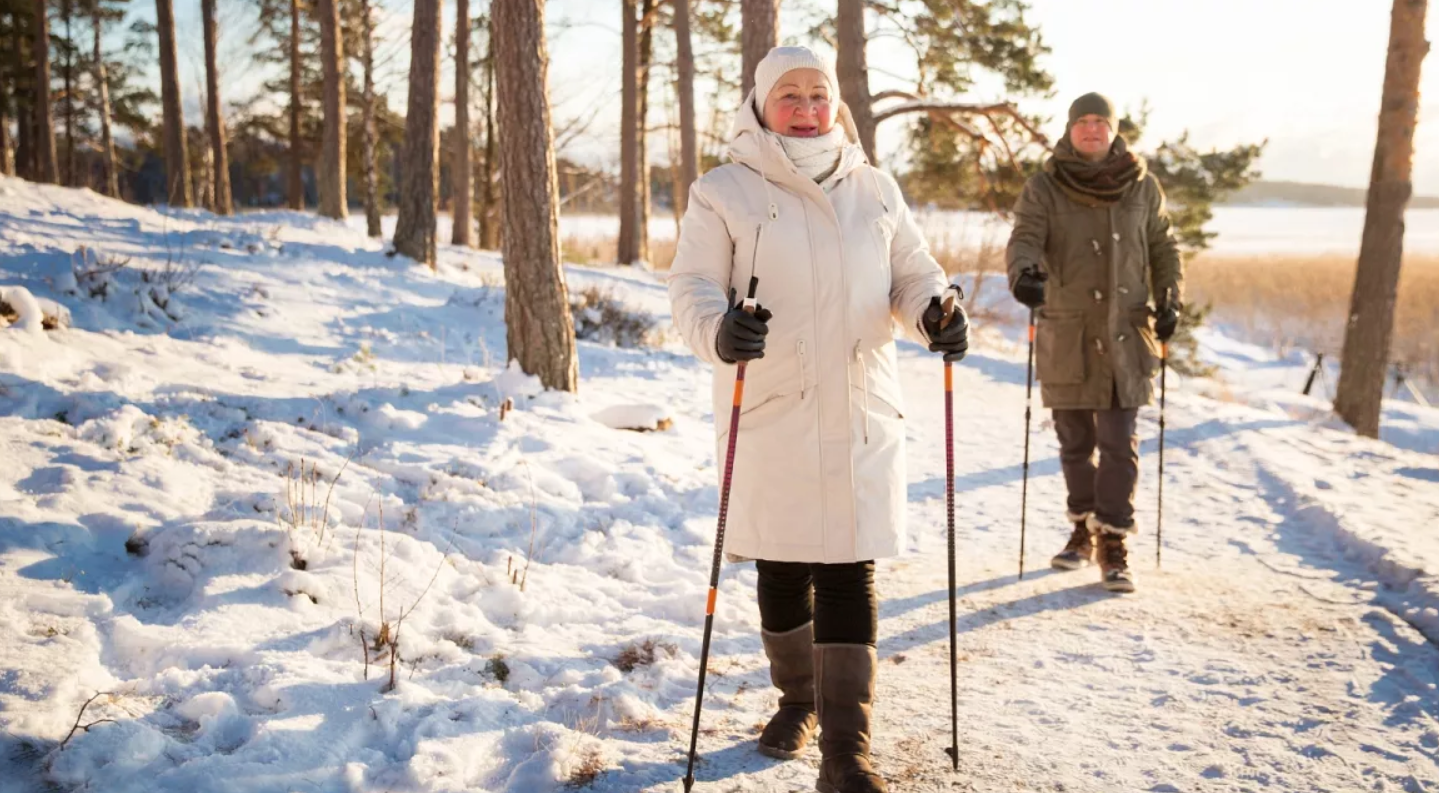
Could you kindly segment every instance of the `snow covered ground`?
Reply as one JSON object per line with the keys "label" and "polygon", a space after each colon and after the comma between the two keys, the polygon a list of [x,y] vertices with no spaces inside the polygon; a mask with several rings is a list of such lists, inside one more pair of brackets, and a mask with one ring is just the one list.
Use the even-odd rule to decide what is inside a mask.
{"label": "snow covered ground", "polygon": [[[346,225],[282,211],[220,220],[200,211],[160,213],[75,191],[0,178],[0,286],[13,306],[24,292],[69,310],[74,328],[44,332],[24,320],[0,333],[0,631],[0,790],[542,793],[572,785],[606,793],[674,791],[683,772],[717,499],[707,373],[671,336],[664,288],[645,273],[570,267],[572,291],[593,287],[656,319],[655,348],[582,341],[580,394],[549,394],[504,365],[503,281],[494,256],[443,247],[438,274],[393,257]],[[1144,410],[1137,596],[1107,596],[1093,571],[1053,574],[1044,564],[1064,538],[1063,489],[1051,426],[1036,413],[1025,580],[1016,580],[1025,368],[1014,311],[997,310],[958,372],[960,772],[950,770],[941,364],[914,345],[901,348],[910,442],[910,553],[880,565],[881,628],[875,759],[897,791],[1436,791],[1439,776],[1439,411],[1388,404],[1385,443],[1356,438],[1334,423],[1321,399],[1297,396],[1305,367],[1211,333],[1203,341],[1223,375],[1214,381],[1170,381],[1162,570],[1154,570],[1156,410]],[[753,752],[756,729],[775,702],[761,654],[752,565],[727,566],[720,591],[697,792],[811,790],[818,753],[784,764]],[[631,433],[613,425],[670,418],[661,432]],[[124,270],[99,275],[93,265],[129,260]]]}

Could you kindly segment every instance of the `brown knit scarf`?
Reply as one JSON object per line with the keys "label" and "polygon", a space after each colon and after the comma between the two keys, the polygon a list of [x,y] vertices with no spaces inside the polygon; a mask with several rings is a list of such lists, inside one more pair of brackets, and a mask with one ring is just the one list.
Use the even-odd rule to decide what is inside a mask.
{"label": "brown knit scarf", "polygon": [[1054,155],[1046,161],[1044,168],[1072,200],[1089,207],[1106,207],[1116,205],[1133,185],[1143,180],[1147,173],[1147,164],[1143,158],[1129,152],[1123,138],[1116,137],[1107,158],[1099,162],[1093,162],[1082,157],[1073,147],[1068,135],[1056,145]]}

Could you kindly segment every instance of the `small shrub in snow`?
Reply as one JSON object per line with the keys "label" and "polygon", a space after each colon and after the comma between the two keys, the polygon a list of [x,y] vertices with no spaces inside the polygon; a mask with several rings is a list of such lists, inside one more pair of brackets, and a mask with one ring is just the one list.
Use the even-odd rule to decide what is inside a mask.
{"label": "small shrub in snow", "polygon": [[316,546],[323,545],[329,524],[331,497],[340,477],[349,464],[349,458],[329,483],[322,503],[318,491],[318,484],[323,480],[316,463],[307,461],[302,457],[297,471],[291,462],[282,474],[285,478],[285,497],[284,508],[277,511],[277,519],[291,539],[291,566],[297,570],[307,570],[308,563],[305,557],[305,548],[311,541]]}
{"label": "small shrub in snow", "polygon": [[396,688],[398,666],[401,661],[399,646],[403,623],[425,598],[439,576],[451,549],[447,547],[430,580],[411,604],[393,616],[386,606],[385,597],[392,584],[387,577],[387,553],[386,530],[382,501],[378,510],[378,525],[380,537],[380,561],[377,574],[379,625],[372,641],[365,627],[365,607],[360,589],[359,566],[359,533],[357,528],[354,562],[354,591],[360,627],[359,634],[364,663],[364,677],[368,680],[371,659],[388,665],[389,673],[388,682],[383,690],[388,693]]}
{"label": "small shrub in snow", "polygon": [[358,350],[351,357],[340,360],[330,368],[331,372],[338,374],[352,369],[357,372],[372,372],[377,371],[376,358],[368,341],[362,341]]}
{"label": "small shrub in snow", "polygon": [[[200,266],[183,258],[168,257],[163,267],[146,269],[132,268],[130,259],[103,255],[81,246],[71,258],[71,276],[55,284],[61,291],[102,301],[128,294],[133,303],[133,309],[145,320],[163,318],[177,323],[184,317],[174,296],[192,287]],[[129,285],[122,285],[121,278],[126,271],[138,272],[139,284],[131,280]]]}
{"label": "small shrub in snow", "polygon": [[81,245],[72,256],[71,265],[73,282],[57,284],[62,290],[91,298],[107,299],[116,287],[114,277],[129,266],[131,259],[112,256],[103,257]]}
{"label": "small shrub in snow", "polygon": [[611,344],[626,348],[657,346],[660,341],[656,332],[657,323],[652,315],[627,306],[612,293],[592,286],[571,297],[571,308],[577,339]]}
{"label": "small shrub in snow", "polygon": [[70,326],[70,315],[66,308],[49,300],[36,297],[22,286],[0,287],[0,328],[13,326],[20,330],[37,333],[43,330],[52,330]]}
{"label": "small shrub in snow", "polygon": [[677,645],[670,643],[657,643],[650,639],[646,639],[643,643],[631,644],[622,649],[618,657],[613,660],[619,670],[626,673],[632,672],[638,668],[654,664],[657,659],[657,651],[663,651],[670,657],[674,657],[678,651]]}
{"label": "small shrub in snow", "polygon": [[485,672],[493,677],[496,681],[502,685],[506,683],[510,675],[510,669],[503,654],[497,654],[489,659],[486,664]]}
{"label": "small shrub in snow", "polygon": [[113,702],[116,695],[111,692],[102,691],[95,694],[85,701],[80,708],[74,723],[64,739],[60,743],[55,751],[62,751],[78,731],[88,732],[92,728],[103,723],[116,723],[114,718],[102,718],[93,720],[87,723],[82,723],[85,717],[86,712],[96,700],[104,697],[107,704]]}
{"label": "small shrub in snow", "polygon": [[591,744],[584,749],[575,764],[571,769],[565,787],[574,788],[585,788],[593,784],[605,770],[606,762],[599,746]]}

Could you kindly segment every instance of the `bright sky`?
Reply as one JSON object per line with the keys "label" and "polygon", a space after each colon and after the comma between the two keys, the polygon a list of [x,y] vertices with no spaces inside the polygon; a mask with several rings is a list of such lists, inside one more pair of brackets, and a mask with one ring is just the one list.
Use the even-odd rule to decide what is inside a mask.
{"label": "bright sky", "polygon": [[[1071,98],[1093,89],[1109,94],[1121,108],[1136,108],[1147,99],[1152,109],[1148,141],[1173,138],[1187,128],[1200,148],[1270,139],[1261,167],[1266,178],[1365,187],[1371,168],[1389,25],[1390,0],[1106,0],[1097,4],[1070,0],[1031,0],[1030,20],[1040,28],[1052,51],[1045,65],[1057,79],[1057,99],[1024,106],[1060,120],[1045,131],[1055,136]],[[620,0],[549,0],[551,90],[557,122],[599,111],[588,133],[565,153],[583,160],[611,164],[617,159]],[[1439,55],[1427,59],[1422,89],[1432,99],[1421,107],[1415,167],[1416,192],[1439,196]],[[403,108],[403,73],[408,57],[406,34],[413,0],[381,0],[389,16],[389,87],[394,107]],[[892,74],[912,73],[911,57],[891,43],[876,42],[869,53],[872,90],[903,86]],[[176,9],[179,27],[195,33],[180,35],[187,94],[198,85],[199,49],[198,5],[181,0]],[[880,126],[880,151],[891,164],[902,143],[902,122],[895,120]],[[788,6],[781,24],[784,43],[803,43],[804,20]],[[251,69],[228,69],[226,92],[237,97],[256,81]],[[660,83],[669,77],[657,71],[650,124],[663,123]],[[663,136],[653,138],[650,151],[657,162],[667,159]],[[1433,11],[1428,24],[1429,39],[1439,39],[1439,11]],[[245,48],[238,32],[225,36],[237,55]],[[446,55],[446,85],[452,85],[452,65]],[[972,97],[978,101],[1004,98],[991,93]],[[445,2],[446,16],[453,19],[454,2]],[[226,59],[243,68],[243,58]]]}

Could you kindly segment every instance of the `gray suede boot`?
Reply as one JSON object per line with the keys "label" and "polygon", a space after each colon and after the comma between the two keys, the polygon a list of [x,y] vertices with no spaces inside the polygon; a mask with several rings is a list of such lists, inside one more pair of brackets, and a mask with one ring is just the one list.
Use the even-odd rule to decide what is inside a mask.
{"label": "gray suede boot", "polygon": [[818,714],[821,727],[820,744],[822,759],[816,790],[822,793],[887,793],[888,789],[880,776],[874,772],[870,762],[871,715],[877,658],[875,648],[860,644],[826,644],[815,646],[814,659]]}
{"label": "gray suede boot", "polygon": [[782,633],[761,632],[765,652],[769,660],[772,684],[780,690],[779,709],[767,724],[758,741],[758,751],[766,756],[787,760],[798,757],[813,736],[817,726],[813,645],[813,622],[808,622],[798,628]]}

